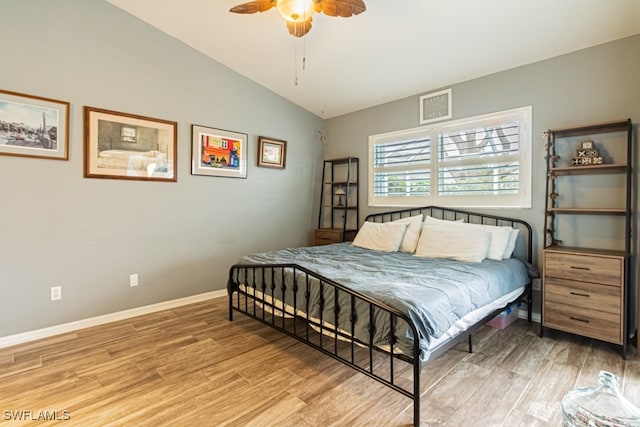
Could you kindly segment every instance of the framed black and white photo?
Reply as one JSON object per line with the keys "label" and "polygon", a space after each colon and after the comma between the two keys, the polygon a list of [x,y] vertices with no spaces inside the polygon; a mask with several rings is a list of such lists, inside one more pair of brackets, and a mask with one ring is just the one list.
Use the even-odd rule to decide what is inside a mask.
{"label": "framed black and white photo", "polygon": [[69,114],[70,106],[69,102],[8,91],[0,90],[0,155],[42,158],[58,160],[68,160],[69,144]]}
{"label": "framed black and white photo", "polygon": [[85,168],[84,177],[89,178],[101,178],[177,182],[177,122],[90,107],[84,107],[85,142]]}
{"label": "framed black and white photo", "polygon": [[452,88],[420,96],[420,124],[426,124],[452,118]]}

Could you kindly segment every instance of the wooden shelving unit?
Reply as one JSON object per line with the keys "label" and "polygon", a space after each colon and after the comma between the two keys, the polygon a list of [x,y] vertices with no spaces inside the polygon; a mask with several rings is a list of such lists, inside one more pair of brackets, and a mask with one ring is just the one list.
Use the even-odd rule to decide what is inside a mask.
{"label": "wooden shelving unit", "polygon": [[[541,336],[547,327],[608,342],[619,346],[625,358],[630,337],[636,332],[636,325],[630,322],[630,313],[638,306],[630,300],[631,291],[630,270],[631,251],[632,125],[630,120],[618,121],[547,131],[547,177],[545,209],[546,213],[543,263],[542,312]],[[599,233],[606,235],[606,241],[589,240]]]}

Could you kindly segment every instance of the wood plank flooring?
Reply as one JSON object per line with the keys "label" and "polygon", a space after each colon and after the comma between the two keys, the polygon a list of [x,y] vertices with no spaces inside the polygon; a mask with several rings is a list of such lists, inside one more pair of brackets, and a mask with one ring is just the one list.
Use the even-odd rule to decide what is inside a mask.
{"label": "wood plank flooring", "polygon": [[[402,426],[412,424],[412,404],[411,400],[328,357],[243,315],[236,314],[232,323],[227,320],[227,299],[220,298],[82,330],[0,350],[0,425],[131,426]],[[421,425],[532,426],[557,426],[561,424],[560,400],[572,388],[596,385],[599,370],[607,370],[620,376],[622,393],[632,402],[640,405],[640,360],[634,354],[624,361],[616,348],[598,342],[559,333],[549,333],[542,339],[538,337],[538,325],[519,320],[503,331],[484,327],[474,336],[474,354],[466,353],[466,345],[460,345],[428,365],[422,373]]]}

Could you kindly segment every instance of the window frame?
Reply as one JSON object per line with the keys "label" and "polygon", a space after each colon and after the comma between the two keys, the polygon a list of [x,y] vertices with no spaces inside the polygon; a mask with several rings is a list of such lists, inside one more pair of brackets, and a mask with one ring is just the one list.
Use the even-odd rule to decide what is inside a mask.
{"label": "window frame", "polygon": [[[368,153],[368,207],[409,207],[433,205],[466,208],[519,208],[526,209],[531,208],[532,156],[532,106],[527,106],[513,109],[417,127],[369,136]],[[457,130],[467,130],[512,122],[519,122],[519,150],[517,155],[519,171],[519,190],[517,194],[488,195],[471,196],[467,195],[439,195],[439,141],[440,135]],[[374,179],[375,167],[374,158],[376,145],[396,142],[416,137],[421,138],[429,137],[431,141],[430,160],[428,167],[430,178],[430,187],[431,191],[429,196],[388,196],[382,197],[374,195]]]}

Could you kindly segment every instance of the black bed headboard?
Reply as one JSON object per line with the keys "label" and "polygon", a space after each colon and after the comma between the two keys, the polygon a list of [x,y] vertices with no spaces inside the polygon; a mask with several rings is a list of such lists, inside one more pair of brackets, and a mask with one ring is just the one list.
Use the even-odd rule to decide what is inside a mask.
{"label": "black bed headboard", "polygon": [[428,216],[439,219],[452,220],[458,220],[463,219],[465,222],[472,223],[499,226],[509,226],[520,230],[514,253],[514,255],[527,261],[532,264],[532,227],[524,220],[493,215],[441,207],[435,206],[426,206],[386,212],[371,214],[366,217],[364,221],[377,222],[387,222],[420,214],[421,213]]}

